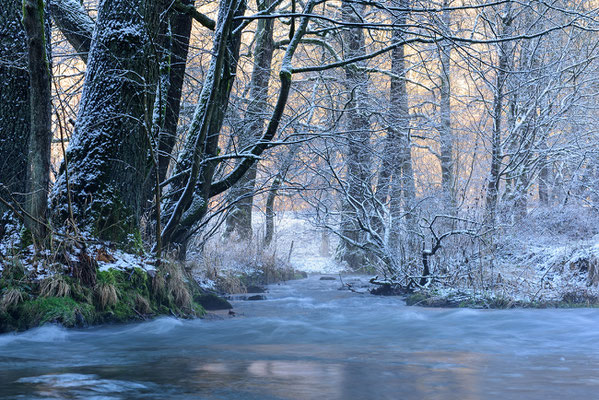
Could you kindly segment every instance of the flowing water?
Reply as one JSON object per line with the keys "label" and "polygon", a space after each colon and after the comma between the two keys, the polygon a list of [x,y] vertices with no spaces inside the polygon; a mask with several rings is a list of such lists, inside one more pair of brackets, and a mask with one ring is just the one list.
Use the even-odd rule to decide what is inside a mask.
{"label": "flowing water", "polygon": [[164,318],[138,324],[74,330],[48,326],[22,333],[0,336],[0,399],[445,399],[561,399],[565,396],[581,399],[599,398],[599,309],[486,311],[463,309],[430,309],[405,306],[399,297],[378,297],[341,290],[339,281],[322,281],[316,276],[308,279],[272,286],[265,301],[235,302],[237,317],[221,320],[198,320],[186,321]]}

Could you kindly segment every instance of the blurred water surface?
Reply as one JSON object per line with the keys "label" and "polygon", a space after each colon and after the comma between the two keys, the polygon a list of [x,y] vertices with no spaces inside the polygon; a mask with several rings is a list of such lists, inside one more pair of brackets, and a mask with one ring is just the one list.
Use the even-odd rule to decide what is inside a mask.
{"label": "blurred water surface", "polygon": [[[23,333],[0,335],[0,399],[303,399],[560,399],[566,396],[583,399],[599,398],[599,309],[500,310],[434,309],[407,307],[398,297],[378,297],[339,289],[340,281],[322,281],[315,277],[270,287],[266,301],[235,302],[237,317],[223,320],[181,320],[162,318],[143,323],[76,330],[47,326]],[[356,286],[367,278],[348,277]]]}

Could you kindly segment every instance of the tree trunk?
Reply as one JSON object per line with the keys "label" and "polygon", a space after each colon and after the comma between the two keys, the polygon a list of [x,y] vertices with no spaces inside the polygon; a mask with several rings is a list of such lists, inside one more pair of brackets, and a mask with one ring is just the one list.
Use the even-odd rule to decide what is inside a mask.
{"label": "tree trunk", "polygon": [[187,239],[194,223],[200,220],[206,213],[210,196],[210,186],[216,166],[216,162],[205,162],[200,166],[200,161],[216,155],[218,150],[219,133],[223,122],[236,69],[240,43],[240,35],[232,35],[234,24],[233,19],[235,15],[243,14],[245,10],[245,3],[240,4],[234,0],[220,3],[219,14],[214,41],[213,56],[192,123],[187,134],[186,142],[173,174],[177,178],[172,181],[169,190],[170,194],[164,208],[166,223],[162,233],[163,244],[179,248],[179,256],[184,259]]}
{"label": "tree trunk", "polygon": [[88,54],[91,46],[91,42],[95,23],[80,2],[76,0],[49,0],[50,13],[55,23],[59,29],[72,46],[83,61],[87,63]]}
{"label": "tree trunk", "polygon": [[[253,69],[250,87],[250,103],[243,124],[245,128],[239,139],[239,151],[250,147],[261,135],[264,127],[264,113],[268,106],[268,91],[272,60],[274,49],[273,33],[274,19],[262,19],[258,21],[256,44]],[[228,193],[228,200],[232,207],[226,220],[226,235],[236,232],[241,240],[250,240],[252,236],[252,212],[255,182],[257,171],[257,162],[248,171]],[[272,0],[258,1],[258,9],[261,11],[266,9],[272,4]]]}
{"label": "tree trunk", "polygon": [[46,220],[50,174],[50,163],[52,134],[51,129],[51,67],[47,40],[49,36],[46,32],[46,19],[42,0],[23,0],[23,23],[27,35],[28,51],[28,63],[30,78],[30,88],[29,92],[31,119],[28,159],[26,208],[28,213],[25,223],[32,233],[36,247],[45,247],[47,237]]}
{"label": "tree trunk", "polygon": [[[445,207],[450,214],[454,213],[456,208],[454,173],[454,158],[453,153],[454,141],[451,123],[451,100],[450,69],[451,57],[450,59],[452,44],[447,40],[440,45],[440,61],[441,65],[440,84],[440,114],[441,124],[439,132],[440,136],[442,187]],[[450,32],[450,28],[451,18],[449,10],[444,9],[441,16],[444,28],[448,35]],[[448,0],[444,0],[443,4],[444,8],[449,6]]]}
{"label": "tree trunk", "polygon": [[[500,181],[500,169],[502,158],[501,141],[502,119],[504,95],[504,89],[506,84],[509,52],[509,42],[501,42],[498,46],[498,61],[496,82],[493,103],[493,126],[491,146],[491,162],[490,173],[487,187],[486,204],[486,214],[485,219],[488,224],[494,225]],[[500,19],[502,24],[501,37],[510,36],[512,19],[511,12],[511,6],[508,2],[506,15]]]}
{"label": "tree trunk", "polygon": [[143,0],[104,0],[99,4],[97,22],[88,59],[86,76],[75,129],[67,154],[69,171],[61,170],[61,174],[56,183],[53,203],[58,212],[59,218],[65,219],[64,200],[67,192],[65,174],[69,174],[75,218],[84,232],[88,232],[101,238],[131,244],[133,238],[131,234],[138,232],[138,224],[143,202],[143,182],[150,166],[148,154],[150,118],[157,81],[157,72],[155,47],[159,15],[166,9],[163,1]]}
{"label": "tree trunk", "polygon": [[[29,145],[30,119],[30,107],[29,92],[30,80],[27,68],[27,44],[25,31],[21,23],[22,15],[22,0],[8,0],[0,10],[0,81],[2,85],[0,92],[0,197],[12,203],[13,198],[19,205],[24,205],[23,195],[26,191],[27,161]],[[0,202],[0,215],[9,210]]]}
{"label": "tree trunk", "polygon": [[[401,247],[401,227],[404,226],[409,231],[413,230],[414,218],[412,210],[415,198],[415,188],[412,165],[411,150],[411,145],[409,137],[410,127],[409,102],[406,83],[405,52],[404,46],[398,46],[392,50],[392,71],[394,75],[391,79],[389,103],[391,108],[389,113],[390,125],[388,135],[394,138],[394,144],[391,150],[395,155],[391,169],[392,173],[392,178],[390,190],[390,211],[391,223],[389,229],[389,247],[395,254]],[[399,26],[405,24],[407,13],[403,13],[397,21],[398,27],[393,30],[393,41],[398,42],[402,40],[402,35]],[[408,1],[402,1],[399,6],[405,9],[409,5]],[[405,218],[401,218],[404,213],[407,213]],[[391,256],[397,258],[398,253]],[[406,237],[410,240],[410,234]]]}
{"label": "tree trunk", "polygon": [[274,236],[274,219],[275,215],[274,208],[274,203],[279,189],[284,181],[288,171],[295,157],[295,155],[298,149],[298,145],[295,145],[290,148],[284,160],[280,169],[274,179],[270,189],[269,190],[266,202],[265,211],[265,234],[264,243],[265,247],[269,246]]}
{"label": "tree trunk", "polygon": [[540,166],[540,170],[538,176],[538,192],[539,200],[542,206],[549,206],[549,196],[548,185],[550,178],[550,165],[548,159],[548,150],[547,141],[545,137],[543,137],[540,146],[539,150]]}
{"label": "tree trunk", "polygon": [[[260,139],[248,152],[248,156],[230,173],[218,182],[211,181],[218,161],[206,160],[216,155],[220,126],[215,123],[222,123],[223,108],[215,111],[214,107],[227,100],[229,91],[217,89],[221,86],[220,77],[232,79],[235,74],[220,74],[233,71],[236,64],[229,65],[223,70],[224,55],[235,56],[234,51],[228,51],[239,39],[239,35],[234,35],[225,43],[233,18],[230,12],[244,13],[246,5],[242,4],[235,10],[230,8],[235,6],[222,1],[217,27],[212,62],[192,124],[184,151],[189,152],[191,163],[187,168],[181,161],[178,165],[181,169],[181,178],[174,181],[171,189],[173,194],[169,209],[166,214],[168,221],[162,232],[162,240],[165,245],[186,247],[186,243],[193,231],[193,226],[200,221],[206,213],[210,198],[224,192],[233,186],[248,170],[256,161],[256,157],[261,155],[276,134],[286,106],[291,86],[292,60],[296,49],[307,28],[310,16],[306,15],[301,18],[301,22],[285,52],[279,74],[281,85],[276,104],[267,127]],[[305,14],[309,14],[316,3],[312,0],[305,5]],[[211,125],[210,132],[215,132],[208,136],[207,132]],[[232,83],[226,82],[229,88]]]}
{"label": "tree trunk", "polygon": [[[359,70],[355,66],[363,66],[363,63],[345,66],[345,85],[349,97],[345,111],[347,138],[346,171],[346,189],[341,212],[341,231],[342,237],[337,254],[337,258],[348,263],[349,269],[358,269],[364,266],[367,258],[360,246],[365,242],[365,234],[360,227],[360,223],[364,223],[370,216],[365,213],[366,209],[367,197],[370,191],[370,165],[371,161],[370,148],[370,124],[368,114],[368,87],[369,81],[367,73]],[[343,33],[343,41],[346,48],[345,58],[354,58],[365,54],[365,42],[363,28],[347,28]],[[342,10],[343,20],[354,23],[360,23],[364,5],[351,2],[346,0],[342,2]]]}
{"label": "tree trunk", "polygon": [[[177,130],[180,112],[182,90],[184,82],[189,45],[193,19],[188,14],[180,13],[175,13],[171,16],[172,38],[170,57],[169,87],[167,95],[167,101],[164,126],[159,135],[159,180],[162,182],[166,178],[171,158],[171,154],[177,138]],[[194,6],[194,0],[183,1],[184,4]]]}

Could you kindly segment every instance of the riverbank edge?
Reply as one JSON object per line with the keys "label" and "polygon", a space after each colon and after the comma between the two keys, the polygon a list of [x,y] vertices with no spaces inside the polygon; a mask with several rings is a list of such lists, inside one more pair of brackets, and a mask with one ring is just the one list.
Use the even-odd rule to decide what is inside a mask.
{"label": "riverbank edge", "polygon": [[401,294],[405,301],[407,306],[414,306],[432,308],[459,308],[482,309],[536,309],[559,308],[599,308],[599,299],[595,297],[586,297],[573,294],[566,294],[562,299],[544,300],[529,300],[515,299],[505,296],[492,293],[483,294],[479,293],[475,294],[463,291],[459,290],[444,290],[443,293],[433,290],[429,292],[424,291],[420,291],[407,294]]}
{"label": "riverbank edge", "polygon": [[[0,333],[19,332],[49,324],[57,324],[67,328],[79,328],[115,324],[123,324],[149,320],[162,316],[171,316],[184,319],[203,318],[213,318],[215,313],[234,308],[226,299],[228,294],[226,285],[209,290],[202,286],[202,282],[196,279],[185,264],[177,262],[164,263],[157,269],[136,259],[138,265],[144,266],[127,265],[118,267],[98,267],[97,262],[92,263],[93,279],[82,277],[80,268],[71,268],[62,273],[54,273],[41,278],[32,276],[36,268],[17,259],[3,265],[0,277]],[[291,268],[270,268],[265,271],[255,271],[251,273],[238,272],[234,278],[242,284],[243,292],[252,293],[264,291],[267,285],[307,277],[307,273]]]}
{"label": "riverbank edge", "polygon": [[388,282],[374,282],[377,278],[372,278],[369,283],[376,285],[368,290],[369,294],[381,296],[397,296],[403,298],[407,306],[416,306],[432,308],[460,308],[483,309],[534,309],[557,308],[599,308],[599,297],[588,291],[569,291],[562,293],[554,292],[552,298],[543,298],[535,295],[516,298],[503,291],[491,290],[482,291],[466,288],[435,287],[407,288],[400,285]]}
{"label": "riverbank edge", "polygon": [[55,273],[40,279],[29,278],[24,267],[16,263],[4,266],[0,283],[0,333],[23,331],[51,323],[58,324],[67,328],[80,328],[108,324],[116,324],[143,321],[166,315],[186,319],[202,317],[206,312],[201,303],[204,293],[195,281],[185,276],[178,265],[170,264],[158,272],[154,270],[145,270],[139,267],[96,269],[94,278],[92,282],[74,278],[73,274]]}

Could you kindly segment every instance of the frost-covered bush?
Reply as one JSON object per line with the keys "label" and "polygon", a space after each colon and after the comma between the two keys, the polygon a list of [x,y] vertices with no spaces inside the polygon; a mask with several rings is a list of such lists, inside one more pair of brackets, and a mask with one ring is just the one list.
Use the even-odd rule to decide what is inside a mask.
{"label": "frost-covered bush", "polygon": [[233,238],[225,239],[214,237],[205,244],[201,250],[194,253],[189,260],[195,277],[200,283],[217,290],[230,293],[241,293],[246,292],[247,286],[257,284],[267,284],[293,277],[294,271],[290,264],[282,257],[277,254],[273,247],[264,248],[259,242],[238,241]]}
{"label": "frost-covered bush", "polygon": [[552,241],[557,239],[576,240],[588,240],[599,233],[599,213],[591,208],[572,205],[573,206],[550,208],[541,208],[531,211],[521,224],[516,225],[513,230],[534,238]]}

